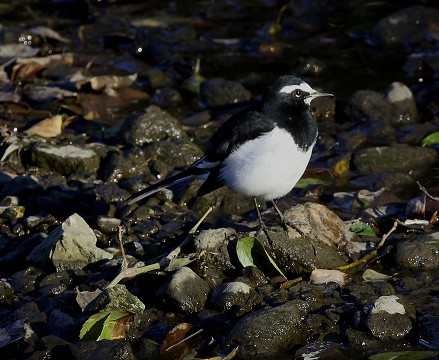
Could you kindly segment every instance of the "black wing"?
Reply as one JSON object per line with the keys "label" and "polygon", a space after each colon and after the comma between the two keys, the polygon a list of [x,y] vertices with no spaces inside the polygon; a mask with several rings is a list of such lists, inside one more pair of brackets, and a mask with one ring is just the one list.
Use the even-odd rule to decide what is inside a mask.
{"label": "black wing", "polygon": [[210,139],[206,153],[206,160],[214,162],[217,161],[222,161],[235,149],[246,141],[254,139],[258,137],[263,133],[273,130],[276,124],[274,120],[264,117],[260,110],[260,105],[256,105],[249,109],[248,108],[234,115],[225,122]]}
{"label": "black wing", "polygon": [[223,124],[211,138],[204,159],[213,163],[216,162],[220,164],[211,169],[209,175],[198,191],[196,196],[202,196],[223,186],[224,184],[221,178],[222,161],[235,149],[245,142],[257,138],[262,134],[273,130],[276,124],[274,120],[263,116],[259,109],[259,105],[251,109],[247,109],[234,115]]}

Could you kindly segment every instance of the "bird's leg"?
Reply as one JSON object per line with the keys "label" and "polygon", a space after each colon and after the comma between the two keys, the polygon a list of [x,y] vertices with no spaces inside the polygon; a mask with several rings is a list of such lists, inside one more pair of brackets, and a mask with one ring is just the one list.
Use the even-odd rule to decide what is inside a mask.
{"label": "bird's leg", "polygon": [[264,232],[267,238],[271,245],[275,244],[274,243],[269,234],[268,231],[267,227],[264,222],[261,215],[256,198],[254,196],[253,198],[253,202],[254,200],[255,207],[258,217],[260,225],[260,227],[257,233],[256,238],[259,235],[261,230]]}
{"label": "bird's leg", "polygon": [[281,220],[282,224],[286,231],[289,228],[286,226],[289,226],[296,230],[302,237],[305,237],[305,235],[301,229],[299,228],[293,223],[287,220],[284,215],[280,210],[274,200],[271,201]]}

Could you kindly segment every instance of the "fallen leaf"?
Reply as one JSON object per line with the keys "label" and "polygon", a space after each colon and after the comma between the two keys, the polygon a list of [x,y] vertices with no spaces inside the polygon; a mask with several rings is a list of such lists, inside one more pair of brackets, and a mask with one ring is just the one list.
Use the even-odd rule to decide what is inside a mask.
{"label": "fallen leaf", "polygon": [[83,311],[89,303],[93,300],[101,293],[101,289],[96,289],[96,290],[92,292],[88,291],[77,291],[76,301],[81,309]]}
{"label": "fallen leaf", "polygon": [[18,81],[23,80],[28,81],[34,78],[38,72],[48,67],[54,66],[65,65],[73,65],[73,53],[66,53],[64,54],[57,54],[44,57],[36,58],[17,58],[16,61],[17,64],[13,66],[11,77],[11,81]]}
{"label": "fallen leaf", "polygon": [[238,239],[236,246],[236,250],[238,258],[243,267],[250,266],[254,266],[258,268],[262,271],[264,271],[264,268],[269,271],[274,269],[281,275],[286,279],[287,278],[267,252],[261,242],[257,238],[253,237],[246,237],[242,239]]}
{"label": "fallen leaf", "polygon": [[369,225],[363,222],[359,221],[350,226],[349,230],[356,233],[357,235],[376,236],[375,233]]}
{"label": "fallen leaf", "polygon": [[32,57],[36,55],[40,50],[41,49],[29,46],[19,43],[15,43],[13,44],[6,44],[0,45],[0,57],[3,58],[27,57]]}
{"label": "fallen leaf", "polygon": [[41,121],[25,131],[26,134],[31,135],[35,135],[47,138],[51,137],[55,137],[61,134],[62,130],[62,115],[55,115],[55,116],[47,118]]}
{"label": "fallen leaf", "polygon": [[322,284],[331,283],[329,282],[337,283],[341,287],[348,285],[350,281],[349,275],[338,270],[316,269],[311,272],[310,278],[310,282],[317,285]]}
{"label": "fallen leaf", "polygon": [[62,42],[66,43],[70,43],[71,40],[67,38],[62,36],[57,32],[47,27],[42,26],[38,26],[30,29],[31,32],[42,36],[43,37],[53,39]]}
{"label": "fallen leaf", "polygon": [[108,88],[117,90],[127,88],[135,82],[137,78],[137,73],[132,74],[124,76],[110,75],[104,75],[92,77],[90,80],[90,83],[93,90],[99,91],[105,88]]}
{"label": "fallen leaf", "polygon": [[367,282],[381,282],[386,281],[392,278],[391,276],[377,272],[377,271],[370,269],[366,269],[363,274],[362,276],[364,281]]}
{"label": "fallen leaf", "polygon": [[74,97],[77,95],[74,92],[57,87],[51,86],[41,86],[37,85],[32,88],[26,95],[28,97],[32,100],[36,102],[47,102],[56,100],[60,100],[67,97]]}
{"label": "fallen leaf", "polygon": [[123,309],[122,310],[108,311],[104,311],[90,316],[82,326],[79,337],[81,341],[90,340],[112,340],[125,338],[127,336],[130,325],[134,320],[134,313]]}
{"label": "fallen leaf", "polygon": [[[188,323],[181,323],[176,326],[168,332],[164,339],[160,349],[160,359],[182,359],[189,352],[190,348],[188,344],[183,341],[189,331],[193,325]],[[177,344],[181,341],[183,343]],[[178,344],[177,346],[173,345]]]}

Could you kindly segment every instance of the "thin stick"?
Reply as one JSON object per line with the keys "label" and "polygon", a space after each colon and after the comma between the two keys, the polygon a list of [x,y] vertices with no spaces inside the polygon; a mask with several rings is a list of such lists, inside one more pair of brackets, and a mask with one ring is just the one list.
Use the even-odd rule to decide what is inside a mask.
{"label": "thin stick", "polygon": [[349,264],[337,267],[336,268],[336,269],[341,270],[345,270],[350,269],[361,264],[365,263],[374,257],[377,253],[378,249],[382,247],[384,244],[386,240],[396,229],[398,225],[399,224],[400,224],[399,220],[395,220],[393,226],[388,233],[385,234],[382,238],[376,249],[373,250],[373,251],[366,255],[362,258],[355,261]]}
{"label": "thin stick", "polygon": [[430,194],[429,193],[424,186],[422,186],[419,182],[418,180],[417,183],[419,187],[419,188],[426,196],[435,201],[439,201],[439,198],[437,197],[435,197]]}

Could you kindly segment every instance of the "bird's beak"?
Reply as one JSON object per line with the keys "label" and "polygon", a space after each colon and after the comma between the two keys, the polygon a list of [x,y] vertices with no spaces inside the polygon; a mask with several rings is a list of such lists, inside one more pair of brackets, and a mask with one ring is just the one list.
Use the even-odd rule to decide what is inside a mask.
{"label": "bird's beak", "polygon": [[334,96],[333,94],[317,92],[313,92],[315,93],[312,93],[305,98],[305,102],[309,107],[312,100],[318,97],[325,97]]}
{"label": "bird's beak", "polygon": [[310,101],[318,97],[325,97],[334,96],[333,94],[327,93],[316,92],[316,93],[311,94],[306,97],[309,99],[310,99]]}

